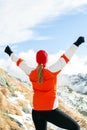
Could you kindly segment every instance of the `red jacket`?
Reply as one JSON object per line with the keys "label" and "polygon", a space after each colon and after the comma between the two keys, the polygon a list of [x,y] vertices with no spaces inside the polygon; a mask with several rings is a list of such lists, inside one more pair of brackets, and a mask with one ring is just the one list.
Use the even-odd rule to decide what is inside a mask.
{"label": "red jacket", "polygon": [[76,45],[72,44],[72,46],[60,57],[56,63],[47,68],[44,68],[43,71],[44,78],[42,83],[38,83],[37,72],[36,68],[34,69],[28,66],[23,59],[19,58],[14,55],[14,53],[11,54],[11,58],[15,63],[16,61],[17,66],[19,66],[29,77],[32,84],[33,90],[34,90],[33,101],[33,106],[35,110],[52,110],[58,107],[57,90],[57,74],[58,76],[59,72],[61,72],[64,67],[69,61],[75,52],[78,47]]}
{"label": "red jacket", "polygon": [[43,69],[43,76],[44,74],[43,82],[41,83],[38,82],[37,71],[37,69],[36,69],[31,72],[29,78],[30,76],[30,80],[32,83],[33,88],[34,92],[33,99],[33,105],[35,110],[50,110],[54,109],[58,107],[58,100],[56,100],[57,96],[56,92],[58,91],[56,91],[57,87],[57,74],[60,72],[55,72],[55,73],[50,71],[46,69]]}

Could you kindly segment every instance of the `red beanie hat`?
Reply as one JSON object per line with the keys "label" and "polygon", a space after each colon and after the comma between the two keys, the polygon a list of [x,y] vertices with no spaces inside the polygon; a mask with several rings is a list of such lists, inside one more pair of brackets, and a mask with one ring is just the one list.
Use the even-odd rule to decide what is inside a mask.
{"label": "red beanie hat", "polygon": [[36,60],[38,64],[42,64],[45,65],[46,64],[48,60],[48,56],[47,52],[43,50],[39,50],[36,54]]}

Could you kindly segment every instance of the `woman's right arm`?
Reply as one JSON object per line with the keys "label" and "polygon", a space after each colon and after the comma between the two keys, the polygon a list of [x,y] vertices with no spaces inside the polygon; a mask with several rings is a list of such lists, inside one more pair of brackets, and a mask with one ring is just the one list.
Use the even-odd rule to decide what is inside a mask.
{"label": "woman's right arm", "polygon": [[55,64],[51,65],[48,69],[52,71],[52,72],[56,72],[57,71],[61,72],[62,70],[65,66],[71,59],[72,57],[75,53],[80,44],[84,42],[84,37],[79,37],[76,42],[72,44],[70,48],[59,58]]}

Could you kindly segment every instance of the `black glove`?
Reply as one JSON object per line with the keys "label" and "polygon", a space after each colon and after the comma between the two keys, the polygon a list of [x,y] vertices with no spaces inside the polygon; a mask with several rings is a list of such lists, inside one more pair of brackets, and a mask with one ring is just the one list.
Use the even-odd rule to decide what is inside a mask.
{"label": "black glove", "polygon": [[80,36],[74,44],[77,46],[78,46],[84,42],[85,42],[84,37]]}
{"label": "black glove", "polygon": [[12,51],[10,47],[8,46],[7,46],[4,51],[6,53],[10,56],[13,52]]}

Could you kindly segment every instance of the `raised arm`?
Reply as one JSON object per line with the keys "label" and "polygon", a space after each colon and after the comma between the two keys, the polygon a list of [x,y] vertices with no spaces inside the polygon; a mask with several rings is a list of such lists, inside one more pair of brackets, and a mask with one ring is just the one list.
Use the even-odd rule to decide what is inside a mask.
{"label": "raised arm", "polygon": [[79,37],[76,42],[74,42],[68,50],[57,60],[57,62],[49,67],[47,68],[54,72],[59,71],[61,71],[70,60],[76,51],[80,44],[82,44],[84,41],[84,37]]}
{"label": "raised arm", "polygon": [[4,51],[6,52],[4,53],[6,53],[10,56],[12,61],[16,63],[16,65],[22,69],[27,75],[29,75],[33,68],[29,67],[22,58],[18,58],[13,52],[9,46],[7,46]]}

